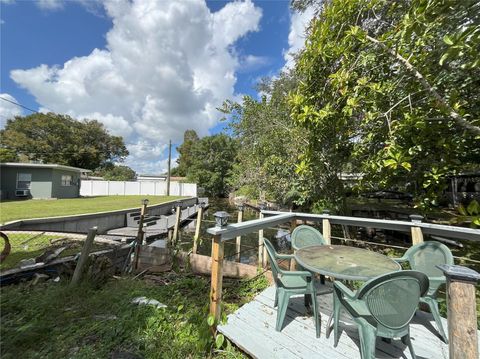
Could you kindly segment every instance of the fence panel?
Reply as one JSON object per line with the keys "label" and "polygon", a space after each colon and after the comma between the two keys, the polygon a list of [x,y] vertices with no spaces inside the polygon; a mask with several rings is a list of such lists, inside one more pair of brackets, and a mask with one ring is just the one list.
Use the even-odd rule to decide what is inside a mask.
{"label": "fence panel", "polygon": [[[99,196],[122,195],[167,195],[167,183],[164,181],[146,181],[142,182],[124,181],[104,181],[82,180],[80,188],[80,196]],[[170,182],[170,195],[185,196],[195,197],[197,194],[197,185],[194,183],[190,183]]]}

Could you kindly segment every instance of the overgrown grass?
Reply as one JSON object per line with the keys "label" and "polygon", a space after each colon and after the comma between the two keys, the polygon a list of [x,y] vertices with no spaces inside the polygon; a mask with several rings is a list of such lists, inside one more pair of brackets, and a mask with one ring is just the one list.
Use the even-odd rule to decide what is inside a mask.
{"label": "overgrown grass", "polygon": [[68,199],[48,200],[34,200],[12,201],[6,201],[0,202],[0,223],[4,223],[20,219],[39,218],[91,213],[141,207],[141,200],[145,198],[149,199],[149,205],[157,204],[182,198],[178,196],[98,196],[96,197],[88,197]]}
{"label": "overgrown grass", "polygon": [[[214,344],[207,321],[209,297],[209,279],[192,275],[178,275],[172,272],[163,277],[164,284],[152,284],[140,279],[123,278],[110,280],[99,288],[93,284],[84,283],[79,287],[72,289],[67,284],[49,282],[32,287],[24,284],[2,288],[1,303],[1,357],[5,359],[12,358],[109,358],[114,353],[130,353],[146,358],[202,358],[209,357],[242,358],[243,354],[226,342],[220,351],[212,350]],[[268,285],[262,276],[258,280],[226,282],[224,312],[235,310],[241,303],[250,299],[252,295]],[[151,306],[138,306],[130,302],[137,296],[152,298],[166,304],[168,308],[158,309]]]}
{"label": "overgrown grass", "polygon": [[[78,253],[80,252],[83,245],[83,241],[70,239],[66,239],[62,240],[62,235],[47,235],[39,233],[36,234],[32,232],[33,233],[20,233],[8,234],[9,241],[11,246],[11,251],[4,261],[0,262],[0,270],[6,270],[17,266],[21,260],[38,257],[48,249],[55,249],[64,246],[68,246],[59,256],[60,258]],[[110,247],[106,244],[94,242],[92,251],[100,250],[109,248]]]}

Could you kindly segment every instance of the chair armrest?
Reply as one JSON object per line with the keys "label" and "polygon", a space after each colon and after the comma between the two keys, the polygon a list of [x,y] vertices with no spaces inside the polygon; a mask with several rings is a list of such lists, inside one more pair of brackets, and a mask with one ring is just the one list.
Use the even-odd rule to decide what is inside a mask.
{"label": "chair armrest", "polygon": [[276,259],[294,259],[294,255],[284,254],[278,254],[277,252],[276,257]]}
{"label": "chair armrest", "polygon": [[338,281],[334,281],[334,287],[339,290],[343,294],[351,299],[356,299],[356,293],[351,290],[342,283]]}
{"label": "chair armrest", "polygon": [[280,270],[282,276],[300,276],[306,278],[310,278],[312,277],[312,273],[307,271],[292,271]]}
{"label": "chair armrest", "polygon": [[409,261],[407,257],[403,256],[405,257],[397,258],[390,258],[393,260],[397,262],[398,263],[402,263],[407,262]]}

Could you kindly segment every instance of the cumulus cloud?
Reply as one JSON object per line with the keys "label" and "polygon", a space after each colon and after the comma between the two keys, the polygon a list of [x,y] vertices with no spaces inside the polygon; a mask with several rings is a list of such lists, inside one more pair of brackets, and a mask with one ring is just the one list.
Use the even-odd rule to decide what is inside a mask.
{"label": "cumulus cloud", "polygon": [[20,107],[10,102],[19,103],[14,97],[7,93],[0,93],[0,128],[3,128],[5,125],[7,120],[12,118],[16,116],[22,115],[22,111]]}
{"label": "cumulus cloud", "polygon": [[[234,89],[236,73],[243,63],[234,50],[235,41],[252,31],[257,31],[262,13],[251,1],[229,3],[213,14],[204,1],[147,1],[143,0],[123,1],[106,0],[104,4],[106,14],[112,19],[113,26],[106,35],[107,44],[105,49],[95,49],[87,56],[73,58],[59,66],[42,65],[29,69],[18,69],[11,71],[11,78],[18,84],[29,91],[43,107],[78,118],[97,118],[113,133],[125,136],[131,155],[127,162],[140,172],[145,172],[156,159],[162,163],[162,152],[156,151],[166,145],[170,139],[175,143],[181,142],[185,130],[194,128],[200,136],[208,134],[208,129],[215,125],[221,117],[216,108],[227,98],[235,97]],[[251,65],[261,60],[252,57],[247,61]],[[153,148],[150,152],[145,152],[144,148]]]}
{"label": "cumulus cloud", "polygon": [[303,48],[305,44],[306,34],[306,30],[310,22],[314,15],[313,7],[309,7],[303,12],[293,11],[291,15],[290,32],[289,30],[288,41],[289,47],[284,53],[284,58],[286,63],[284,68],[293,68],[295,64],[293,55]]}

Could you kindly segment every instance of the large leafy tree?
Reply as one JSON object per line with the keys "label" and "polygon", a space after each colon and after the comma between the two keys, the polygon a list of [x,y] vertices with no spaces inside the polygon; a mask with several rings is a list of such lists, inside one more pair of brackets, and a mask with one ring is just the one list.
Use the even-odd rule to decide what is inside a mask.
{"label": "large leafy tree", "polygon": [[186,176],[189,168],[192,163],[192,150],[199,138],[195,130],[187,130],[184,134],[184,138],[183,143],[177,148],[178,154],[179,152],[179,157],[177,161],[178,166],[173,169],[172,174],[178,176]]}
{"label": "large leafy tree", "polygon": [[237,154],[237,146],[236,141],[224,134],[219,134],[205,137],[195,142],[191,149],[191,160],[187,172],[187,179],[196,183],[205,190],[206,194],[212,196],[226,196],[228,193],[228,179]]}
{"label": "large leafy tree", "polygon": [[[480,80],[480,3],[475,1],[406,0],[402,1],[374,0],[334,0],[318,4],[317,15],[311,25],[305,49],[297,61],[297,73],[300,80],[296,91],[290,96],[291,114],[294,121],[305,129],[309,144],[299,165],[299,172],[323,173],[324,184],[328,182],[334,190],[323,193],[323,200],[340,209],[344,196],[339,174],[347,168],[366,174],[362,186],[378,188],[396,186],[414,191],[420,206],[427,207],[434,204],[445,182],[443,176],[464,170],[478,167],[480,163]],[[297,0],[297,6],[301,9],[302,2]]]}
{"label": "large leafy tree", "polygon": [[307,143],[303,129],[295,125],[290,119],[287,98],[288,93],[294,89],[297,83],[294,73],[288,72],[282,74],[276,79],[263,79],[258,86],[258,91],[264,95],[258,100],[246,95],[241,103],[226,101],[222,109],[229,119],[229,124],[233,135],[239,142],[239,151],[236,163],[233,170],[231,180],[232,187],[239,193],[258,198],[263,196],[278,203],[290,206],[307,204],[312,192],[316,189],[314,178],[299,175],[296,171],[296,163]]}
{"label": "large leafy tree", "polygon": [[106,180],[113,181],[132,181],[136,179],[136,172],[128,166],[122,165],[115,165],[110,163],[103,168],[96,171],[95,174],[101,176]]}
{"label": "large leafy tree", "polygon": [[72,166],[94,170],[113,162],[121,162],[129,154],[121,137],[109,135],[103,124],[95,120],[88,120],[78,121],[68,116],[51,113],[46,114],[37,113],[25,117],[19,116],[7,121],[5,128],[0,131],[0,147],[22,156],[27,159]]}

